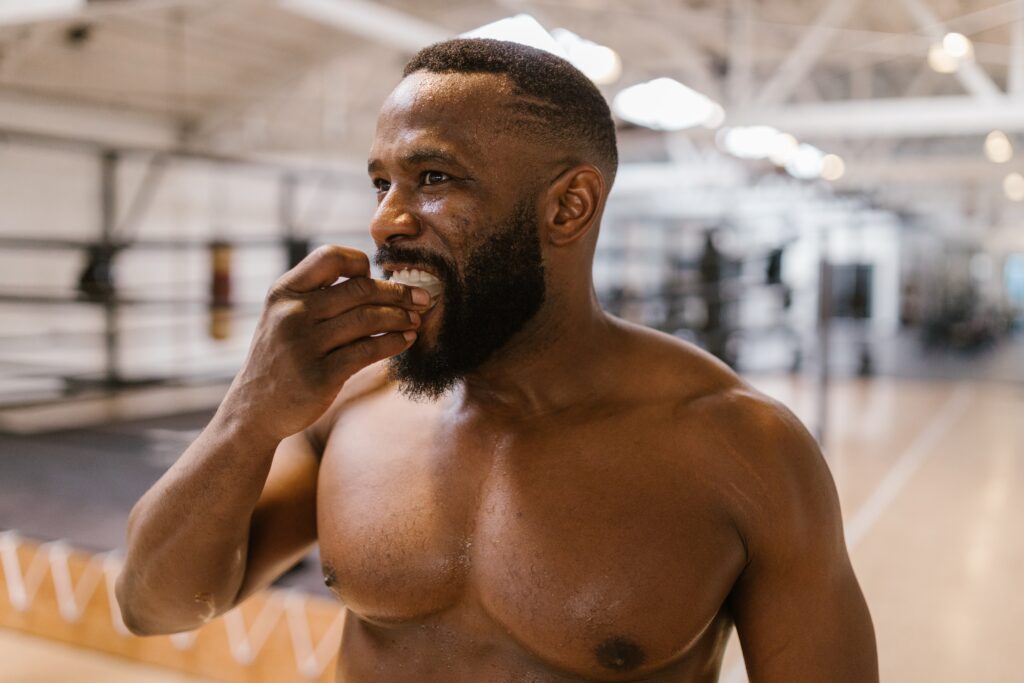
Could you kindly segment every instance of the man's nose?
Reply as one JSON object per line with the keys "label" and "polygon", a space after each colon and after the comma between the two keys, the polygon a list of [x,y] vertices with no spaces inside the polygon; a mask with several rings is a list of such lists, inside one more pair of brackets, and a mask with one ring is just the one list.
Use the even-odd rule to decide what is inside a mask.
{"label": "man's nose", "polygon": [[408,196],[396,187],[392,186],[379,203],[373,218],[370,231],[372,237],[376,244],[383,245],[398,237],[415,237],[419,232],[420,224]]}

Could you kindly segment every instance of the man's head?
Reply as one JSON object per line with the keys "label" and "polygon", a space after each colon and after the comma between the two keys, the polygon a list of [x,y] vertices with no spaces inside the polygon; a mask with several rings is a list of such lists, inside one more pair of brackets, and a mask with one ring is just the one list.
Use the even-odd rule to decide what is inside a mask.
{"label": "man's head", "polygon": [[419,338],[410,350],[392,360],[391,371],[411,396],[437,397],[484,363],[528,325],[546,305],[568,305],[590,286],[590,268],[601,210],[617,166],[614,126],[605,100],[589,80],[567,62],[545,52],[513,43],[488,40],[453,40],[426,48],[407,64],[402,81],[383,105],[368,168],[378,194],[378,207],[371,231],[379,249],[375,261],[389,274],[413,267],[437,277],[442,284],[439,303],[424,318]]}

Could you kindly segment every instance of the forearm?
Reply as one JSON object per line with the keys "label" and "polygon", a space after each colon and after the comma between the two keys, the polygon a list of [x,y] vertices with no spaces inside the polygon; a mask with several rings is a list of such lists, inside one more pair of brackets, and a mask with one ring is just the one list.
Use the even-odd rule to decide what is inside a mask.
{"label": "forearm", "polygon": [[126,562],[117,586],[118,598],[127,626],[138,633],[159,633],[186,630],[200,625],[232,606],[244,579],[251,517],[269,472],[277,441],[256,431],[224,405],[207,427],[172,467],[136,504],[129,519]]}

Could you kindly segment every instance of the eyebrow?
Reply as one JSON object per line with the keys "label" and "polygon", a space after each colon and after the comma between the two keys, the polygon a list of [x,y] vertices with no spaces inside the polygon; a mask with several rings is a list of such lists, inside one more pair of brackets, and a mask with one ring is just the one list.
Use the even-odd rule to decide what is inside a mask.
{"label": "eyebrow", "polygon": [[[400,162],[404,165],[416,165],[428,162],[437,162],[452,165],[463,166],[454,155],[444,150],[435,148],[423,148],[414,150],[400,158]],[[383,166],[383,162],[378,159],[371,159],[368,163],[368,172],[372,173],[378,170]]]}

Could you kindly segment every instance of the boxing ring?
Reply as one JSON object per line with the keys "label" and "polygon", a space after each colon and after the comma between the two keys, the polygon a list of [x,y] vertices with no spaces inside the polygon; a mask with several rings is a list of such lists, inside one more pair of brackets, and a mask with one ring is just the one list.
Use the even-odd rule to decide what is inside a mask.
{"label": "boxing ring", "polygon": [[113,590],[122,563],[117,551],[90,553],[74,548],[65,541],[39,543],[10,530],[0,532],[0,626],[94,650],[229,683],[279,683],[285,681],[332,681],[343,627],[344,609],[336,602],[294,589],[270,589],[254,596],[235,609],[195,631],[172,635],[140,638],[129,633],[122,620]]}
{"label": "boxing ring", "polygon": [[268,589],[250,597],[242,605],[197,630],[171,636],[135,637],[124,627],[113,589],[121,567],[126,523],[133,504],[206,424],[212,411],[206,410],[181,415],[32,435],[0,433],[0,628],[40,637],[211,680],[229,683],[296,683],[332,681],[345,616],[342,605],[324,585],[319,560],[313,553]]}

